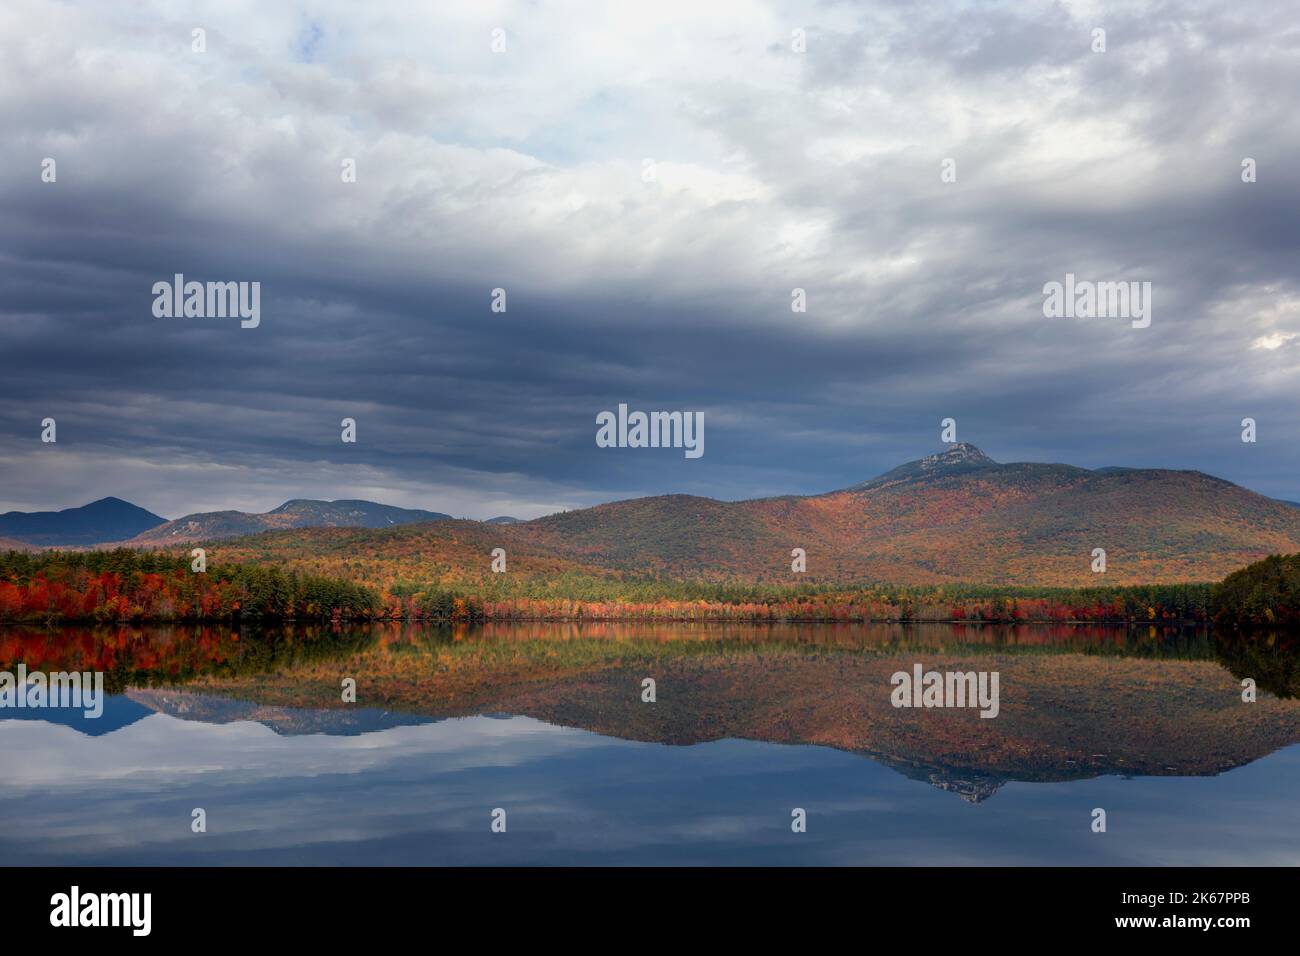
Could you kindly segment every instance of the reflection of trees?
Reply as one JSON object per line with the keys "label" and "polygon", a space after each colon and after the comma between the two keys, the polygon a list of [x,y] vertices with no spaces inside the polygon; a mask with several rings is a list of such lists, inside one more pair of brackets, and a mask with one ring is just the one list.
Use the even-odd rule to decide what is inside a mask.
{"label": "reflection of trees", "polygon": [[1026,624],[903,622],[772,623],[768,624],[717,622],[555,621],[503,622],[489,621],[480,626],[456,626],[454,641],[517,643],[544,641],[566,645],[585,641],[699,645],[701,650],[772,645],[820,650],[858,650],[881,653],[929,652],[994,653],[1018,652],[1069,653],[1161,659],[1208,660],[1214,657],[1206,627],[1188,626],[1042,623]]}
{"label": "reflection of trees", "polygon": [[868,653],[1061,653],[1152,658],[1209,659],[1214,653],[1204,629],[1091,625],[991,625],[885,623],[767,624],[563,621],[468,624],[438,627],[385,622],[358,624],[288,623],[241,629],[222,625],[169,625],[0,629],[0,669],[12,669],[21,662],[31,671],[102,671],[111,693],[134,687],[182,684],[204,675],[231,677],[281,671],[365,651],[383,655],[419,654],[430,642],[466,651],[545,646],[576,652],[585,646],[651,645],[688,656],[730,653],[736,649],[801,648],[806,652],[857,651]]}
{"label": "reflection of trees", "polygon": [[1270,631],[1251,632],[1216,632],[1214,638],[1215,653],[1220,663],[1239,679],[1253,678],[1258,687],[1283,698],[1300,698],[1300,635]]}
{"label": "reflection of trees", "polygon": [[51,630],[18,629],[0,634],[0,668],[11,670],[22,662],[29,671],[102,671],[107,691],[118,694],[129,687],[184,683],[202,675],[237,676],[271,672],[358,652],[382,640],[387,629],[381,626],[347,626],[324,624],[287,624],[242,630],[208,625],[162,627],[66,628]]}

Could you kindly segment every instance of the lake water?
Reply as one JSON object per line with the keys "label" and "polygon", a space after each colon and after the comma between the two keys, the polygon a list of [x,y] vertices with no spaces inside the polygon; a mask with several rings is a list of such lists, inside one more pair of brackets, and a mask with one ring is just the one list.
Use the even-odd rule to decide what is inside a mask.
{"label": "lake water", "polygon": [[[0,632],[0,670],[101,669],[113,690],[98,720],[58,710],[0,710],[0,860],[8,864],[1010,864],[1187,865],[1300,864],[1300,702],[1294,699],[1298,668],[1295,643],[1275,636],[1228,648],[1202,632],[1077,627],[600,625],[532,624],[450,630],[418,627],[308,628],[255,633],[199,628]],[[999,673],[1000,708],[991,720],[971,708],[895,708],[890,675],[924,669]],[[1258,700],[1241,700],[1242,678],[1258,681]],[[342,702],[343,680],[356,680],[357,703]],[[206,813],[206,832],[191,831],[195,808]],[[792,832],[794,809],[806,813],[806,832]],[[505,810],[505,833],[490,829],[496,809]],[[1093,832],[1094,810],[1105,810],[1106,832]],[[655,681],[655,701],[644,700],[646,678]]]}

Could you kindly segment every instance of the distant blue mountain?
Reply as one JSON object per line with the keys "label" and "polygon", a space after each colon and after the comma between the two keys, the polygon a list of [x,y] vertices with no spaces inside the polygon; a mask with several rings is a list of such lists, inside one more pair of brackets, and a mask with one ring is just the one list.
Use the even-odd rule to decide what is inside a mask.
{"label": "distant blue mountain", "polygon": [[8,538],[39,546],[87,545],[124,540],[165,523],[167,519],[115,497],[107,497],[86,505],[55,512],[23,512],[13,511],[0,515],[0,538]]}

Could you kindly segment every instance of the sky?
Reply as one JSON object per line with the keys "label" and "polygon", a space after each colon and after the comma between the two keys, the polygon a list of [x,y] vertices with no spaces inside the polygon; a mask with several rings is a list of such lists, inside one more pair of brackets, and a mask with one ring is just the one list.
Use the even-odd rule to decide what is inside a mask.
{"label": "sky", "polygon": [[[61,509],[113,494],[170,518],[205,509],[269,510],[289,498],[363,498],[477,518],[539,515],[632,496],[686,492],[731,500],[843,488],[941,448],[941,420],[997,460],[1200,469],[1275,497],[1300,499],[1300,109],[1300,23],[1293,3],[1101,2],[778,3],[738,0],[642,4],[257,2],[107,4],[5,0],[0,18],[0,511]],[[1151,320],[1045,317],[1044,286],[1070,273],[1090,281],[1151,282]],[[597,447],[596,415],[618,408],[703,413],[706,450]],[[260,282],[260,320],[155,316],[153,285],[181,273],[190,281]],[[342,418],[356,420],[356,443],[340,441]],[[57,442],[41,442],[43,419],[56,419]],[[1257,421],[1257,442],[1240,440],[1245,417]]]}

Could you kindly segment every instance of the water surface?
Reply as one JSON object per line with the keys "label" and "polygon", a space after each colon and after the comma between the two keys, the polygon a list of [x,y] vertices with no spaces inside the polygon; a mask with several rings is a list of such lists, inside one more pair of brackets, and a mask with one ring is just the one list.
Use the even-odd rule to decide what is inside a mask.
{"label": "water surface", "polygon": [[[0,859],[9,864],[743,864],[1295,864],[1300,858],[1300,705],[1294,699],[1297,654],[1289,641],[1273,637],[1227,647],[1204,632],[1066,626],[1017,628],[875,625],[780,626],[531,624],[452,630],[412,627],[286,628],[256,633],[207,628],[22,631],[0,633],[0,667],[103,669],[114,692],[99,720],[53,711],[0,711]],[[1001,713],[985,721],[974,711],[893,709],[888,675],[916,662],[927,668],[997,670],[1001,676]],[[1255,675],[1262,689],[1256,704],[1241,702],[1241,677]],[[341,702],[344,677],[357,680],[357,704]],[[807,811],[807,833],[791,832],[792,808]],[[1106,809],[1107,833],[1091,832],[1092,810]],[[195,807],[207,811],[207,833],[190,831]],[[506,810],[506,833],[490,832],[493,809]],[[646,677],[656,680],[656,702],[641,700]]]}

